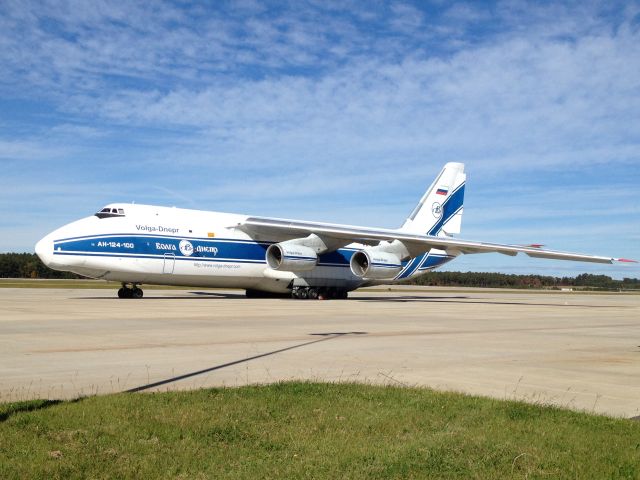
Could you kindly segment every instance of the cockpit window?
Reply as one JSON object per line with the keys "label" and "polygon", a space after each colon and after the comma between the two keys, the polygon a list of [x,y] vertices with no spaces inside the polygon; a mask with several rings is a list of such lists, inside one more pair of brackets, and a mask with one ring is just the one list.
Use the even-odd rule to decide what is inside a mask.
{"label": "cockpit window", "polygon": [[125,215],[125,211],[121,208],[115,208],[105,207],[94,215],[101,219],[105,218],[122,217],[126,216]]}

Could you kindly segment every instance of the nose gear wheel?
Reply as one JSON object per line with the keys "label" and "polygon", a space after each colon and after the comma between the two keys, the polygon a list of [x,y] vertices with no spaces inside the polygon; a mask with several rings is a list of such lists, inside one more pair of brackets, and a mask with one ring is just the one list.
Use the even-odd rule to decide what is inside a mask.
{"label": "nose gear wheel", "polygon": [[143,290],[136,285],[123,284],[121,288],[118,290],[117,294],[119,298],[134,298],[138,299],[143,297]]}

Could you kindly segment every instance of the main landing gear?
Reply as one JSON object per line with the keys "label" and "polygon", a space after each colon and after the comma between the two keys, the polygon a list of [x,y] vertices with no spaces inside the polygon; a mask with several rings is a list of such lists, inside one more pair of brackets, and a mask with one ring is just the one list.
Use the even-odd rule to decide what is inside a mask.
{"label": "main landing gear", "polygon": [[282,293],[278,293],[266,292],[258,290],[248,289],[246,291],[247,298],[282,298],[305,299],[318,299],[322,300],[331,299],[346,299],[348,296],[347,290],[331,287],[312,287],[294,286],[290,294]]}
{"label": "main landing gear", "polygon": [[134,284],[127,284],[123,283],[121,288],[118,291],[118,298],[143,298],[143,290]]}
{"label": "main landing gear", "polygon": [[348,299],[348,294],[347,290],[331,287],[293,287],[291,297],[295,299],[318,299],[322,300],[331,299]]}

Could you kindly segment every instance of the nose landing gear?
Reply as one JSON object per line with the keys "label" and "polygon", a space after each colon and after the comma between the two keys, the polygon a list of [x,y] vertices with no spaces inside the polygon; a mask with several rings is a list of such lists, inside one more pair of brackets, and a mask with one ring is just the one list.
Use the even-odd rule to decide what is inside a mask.
{"label": "nose landing gear", "polygon": [[134,284],[127,284],[123,283],[121,288],[117,292],[119,298],[143,298],[143,290]]}

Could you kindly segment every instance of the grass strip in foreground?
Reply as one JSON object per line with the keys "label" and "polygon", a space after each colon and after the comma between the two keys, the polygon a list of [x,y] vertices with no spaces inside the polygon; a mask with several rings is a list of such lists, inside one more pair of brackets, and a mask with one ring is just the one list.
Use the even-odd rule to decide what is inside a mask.
{"label": "grass strip in foreground", "polygon": [[88,398],[73,402],[36,401],[0,405],[0,478],[415,478],[612,478],[637,479],[640,475],[640,422],[586,414],[550,407],[420,389],[352,384],[300,383],[147,394],[122,394]]}

